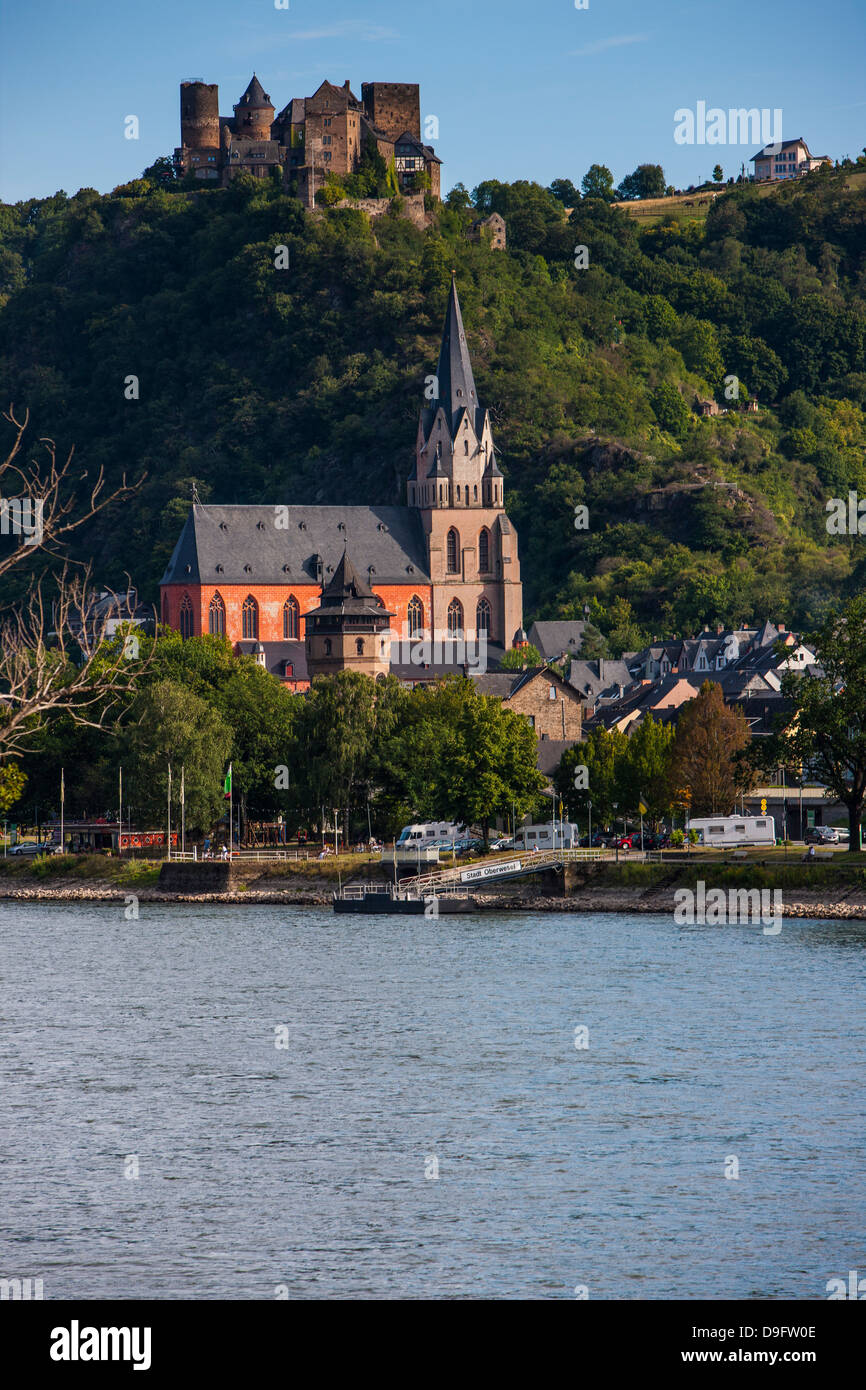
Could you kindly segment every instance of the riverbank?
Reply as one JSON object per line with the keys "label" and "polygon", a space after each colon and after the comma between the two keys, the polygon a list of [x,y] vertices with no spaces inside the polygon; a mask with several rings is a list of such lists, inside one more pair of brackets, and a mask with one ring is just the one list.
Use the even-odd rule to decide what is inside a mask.
{"label": "riverbank", "polygon": [[[685,861],[681,864],[595,863],[568,866],[564,874],[552,871],[527,880],[485,885],[474,893],[480,911],[673,914],[676,891],[704,882],[706,888],[768,890],[780,894],[782,916],[866,920],[866,867],[774,862],[730,865]],[[20,902],[125,902],[132,896],[140,903],[241,904],[329,907],[338,883],[387,880],[390,871],[377,862],[247,863],[172,866],[169,873],[158,864],[112,860],[91,856],[74,859],[0,865],[0,900]]]}

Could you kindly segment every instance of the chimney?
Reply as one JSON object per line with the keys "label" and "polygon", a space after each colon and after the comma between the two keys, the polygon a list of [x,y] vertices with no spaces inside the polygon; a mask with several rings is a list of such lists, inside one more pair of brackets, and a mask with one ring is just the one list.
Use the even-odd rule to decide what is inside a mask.
{"label": "chimney", "polygon": [[350,80],[346,80],[344,83],[344,90],[348,92],[351,88],[350,87]]}
{"label": "chimney", "polygon": [[604,674],[605,662],[603,658],[599,658],[598,662],[599,674],[599,680],[602,681],[604,680]]}

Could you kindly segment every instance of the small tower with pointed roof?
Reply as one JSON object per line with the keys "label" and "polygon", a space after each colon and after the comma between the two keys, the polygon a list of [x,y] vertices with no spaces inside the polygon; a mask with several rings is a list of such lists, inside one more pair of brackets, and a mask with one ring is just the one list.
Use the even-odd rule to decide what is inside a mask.
{"label": "small tower with pointed roof", "polygon": [[235,123],[235,134],[237,138],[248,140],[270,140],[275,111],[269,96],[254,73],[252,78],[239,102],[234,105]]}
{"label": "small tower with pointed roof", "polygon": [[417,433],[414,464],[408,480],[408,503],[419,510],[428,541],[429,569],[434,588],[431,636],[475,638],[484,629],[490,642],[510,649],[522,624],[522,594],[516,533],[504,511],[504,479],[497,461],[489,412],[479,401],[454,274],[452,278],[437,371],[427,387],[428,404],[422,408]]}
{"label": "small tower with pointed roof", "polygon": [[390,621],[393,616],[359,576],[345,550],[334,574],[324,588],[320,606],[306,615],[306,652],[308,671],[311,679],[319,675],[333,675],[348,669],[359,671],[373,678],[384,677],[390,672]]}

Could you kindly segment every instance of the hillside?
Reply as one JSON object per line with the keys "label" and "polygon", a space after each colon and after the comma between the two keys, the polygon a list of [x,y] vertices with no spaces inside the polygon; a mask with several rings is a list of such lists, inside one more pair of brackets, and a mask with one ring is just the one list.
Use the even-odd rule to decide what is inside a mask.
{"label": "hillside", "polygon": [[[771,199],[747,185],[716,198],[704,221],[663,219],[649,226],[596,200],[580,203],[571,216],[539,185],[486,183],[476,190],[476,207],[442,206],[425,233],[395,214],[374,223],[346,208],[310,215],[273,185],[240,178],[229,191],[176,192],[140,179],[105,197],[92,190],[0,208],[0,375],[3,402],[30,407],[33,439],[49,434],[89,472],[147,474],[137,497],[77,538],[78,556],[96,555],[99,580],[122,584],[125,572],[151,600],[196,482],[203,500],[234,502],[402,502],[426,375],[434,369],[450,270],[456,268],[481,398],[493,411],[510,512],[520,530],[527,617],[582,616],[587,602],[614,652],[652,634],[768,617],[807,627],[866,578],[862,538],[827,537],[825,501],[866,485],[866,194],[829,171],[787,186]],[[689,409],[695,394],[725,403],[723,379],[733,373],[762,407],[699,420]],[[493,209],[508,220],[509,251],[496,253],[465,236],[471,218]],[[574,530],[576,504],[589,506],[590,530]],[[276,245],[289,247],[289,270],[274,269]],[[577,244],[588,247],[589,269],[574,268]],[[139,400],[124,399],[129,376],[139,378]]]}

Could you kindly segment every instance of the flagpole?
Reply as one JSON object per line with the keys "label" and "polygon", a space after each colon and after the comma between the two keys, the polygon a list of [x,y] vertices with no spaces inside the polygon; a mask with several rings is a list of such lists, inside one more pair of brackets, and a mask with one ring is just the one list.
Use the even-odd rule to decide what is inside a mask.
{"label": "flagpole", "polygon": [[229,775],[229,791],[230,805],[229,828],[229,856],[230,862],[233,858],[233,764],[230,762]]}
{"label": "flagpole", "polygon": [[169,761],[168,766],[168,823],[167,846],[167,858],[170,862],[171,856],[171,783],[172,779],[171,768],[171,764]]}
{"label": "flagpole", "polygon": [[118,854],[122,855],[123,810],[122,791],[122,766],[119,766],[119,823],[118,846]]}
{"label": "flagpole", "polygon": [[61,767],[60,800],[61,811],[60,822],[60,839],[61,853],[65,852],[64,847],[64,822],[65,800],[65,770]]}
{"label": "flagpole", "polygon": [[181,852],[185,855],[185,765],[182,764],[181,781],[181,793],[180,797],[181,803],[181,818],[182,822],[181,843]]}

